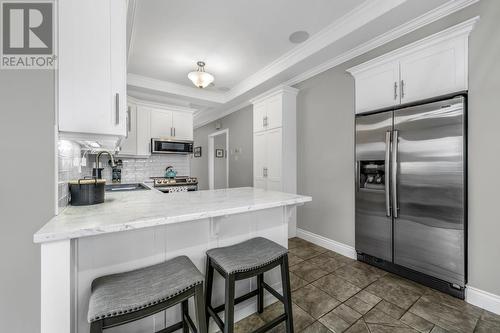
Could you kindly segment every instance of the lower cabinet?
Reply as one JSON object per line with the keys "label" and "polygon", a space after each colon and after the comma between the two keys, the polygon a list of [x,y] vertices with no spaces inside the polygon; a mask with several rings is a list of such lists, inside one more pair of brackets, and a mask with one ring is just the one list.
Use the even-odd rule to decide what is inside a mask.
{"label": "lower cabinet", "polygon": [[282,128],[277,128],[275,129],[257,133],[254,134],[254,145],[255,149],[254,160],[254,186],[260,188],[271,190],[282,191]]}

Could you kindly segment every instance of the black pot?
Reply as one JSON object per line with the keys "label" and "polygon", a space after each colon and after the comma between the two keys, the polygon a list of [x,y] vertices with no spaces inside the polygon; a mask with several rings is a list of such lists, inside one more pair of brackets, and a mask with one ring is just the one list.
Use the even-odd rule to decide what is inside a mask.
{"label": "black pot", "polygon": [[80,179],[78,180],[69,182],[70,191],[71,195],[70,204],[74,206],[78,206],[98,204],[104,202],[105,192],[105,186],[106,180],[102,179]]}

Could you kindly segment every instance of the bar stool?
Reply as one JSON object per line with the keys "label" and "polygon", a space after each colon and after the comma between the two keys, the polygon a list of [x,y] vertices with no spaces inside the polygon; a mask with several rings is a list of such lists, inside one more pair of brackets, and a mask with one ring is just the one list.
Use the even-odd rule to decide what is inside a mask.
{"label": "bar stool", "polygon": [[[182,329],[184,333],[189,332],[189,328],[196,333],[207,333],[203,294],[203,276],[187,256],[180,256],[159,264],[127,272],[100,277],[93,281],[91,294],[89,302],[88,318],[91,333],[101,332],[105,329],[121,325],[141,319],[167,309],[181,303],[182,321],[159,331],[163,333],[167,333]],[[188,299],[194,295],[198,329],[194,324],[188,312]]]}
{"label": "bar stool", "polygon": [[[211,316],[223,333],[232,333],[234,329],[234,305],[257,295],[257,309],[260,314],[264,309],[264,288],[284,304],[285,313],[253,332],[263,332],[276,326],[286,320],[286,333],[293,333],[292,303],[291,298],[288,261],[288,250],[276,243],[264,238],[258,237],[235,245],[207,250],[205,293],[207,328],[209,319]],[[225,303],[214,308],[211,303],[212,297],[213,280],[214,268],[225,278]],[[283,291],[283,296],[264,282],[264,272],[268,271],[277,266],[281,266],[281,275]],[[257,276],[257,288],[250,292],[235,299],[235,281]],[[218,314],[224,310],[224,323]]]}

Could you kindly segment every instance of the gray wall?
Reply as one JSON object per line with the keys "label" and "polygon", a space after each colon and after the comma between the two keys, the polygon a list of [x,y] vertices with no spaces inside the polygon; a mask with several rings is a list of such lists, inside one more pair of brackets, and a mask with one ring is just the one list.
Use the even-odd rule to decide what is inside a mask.
{"label": "gray wall", "polygon": [[33,234],[53,216],[55,204],[55,178],[54,171],[55,165],[54,114],[54,72],[43,70],[0,70],[0,155],[2,159],[0,163],[0,173],[2,177],[2,183],[0,187],[0,261],[1,265],[0,282],[0,323],[2,332],[40,332],[40,246],[32,241]]}
{"label": "gray wall", "polygon": [[194,136],[195,146],[202,146],[202,158],[193,158],[191,161],[191,175],[199,178],[199,189],[208,189],[208,135],[218,131],[216,128],[216,123],[221,123],[221,129],[229,129],[229,147],[228,151],[229,165],[229,187],[233,188],[238,187],[253,186],[253,111],[252,106],[248,106],[227,116],[198,128],[194,132]]}
{"label": "gray wall", "polygon": [[224,150],[224,158],[214,158],[214,189],[222,189],[227,187],[227,180],[226,176],[227,166],[226,159],[227,161],[226,149],[227,151],[226,142],[226,134],[222,134],[214,137],[214,149],[220,149]]}
{"label": "gray wall", "polygon": [[494,263],[500,254],[500,212],[498,208],[500,181],[496,167],[500,162],[500,150],[497,145],[500,140],[500,108],[497,101],[500,90],[500,45],[498,41],[500,9],[500,1],[485,0],[335,68],[314,77],[297,85],[300,90],[298,97],[298,193],[312,195],[313,202],[298,208],[298,227],[354,247],[354,192],[353,183],[354,147],[354,80],[345,73],[345,69],[478,15],[482,18],[471,34],[469,53],[469,222],[469,285],[500,295],[500,265]]}

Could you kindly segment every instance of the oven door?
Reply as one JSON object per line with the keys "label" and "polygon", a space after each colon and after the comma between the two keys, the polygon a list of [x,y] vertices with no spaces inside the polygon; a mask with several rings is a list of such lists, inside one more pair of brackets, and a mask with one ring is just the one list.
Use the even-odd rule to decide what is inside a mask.
{"label": "oven door", "polygon": [[193,141],[172,140],[158,139],[153,138],[151,141],[151,153],[156,154],[189,154],[193,152]]}

